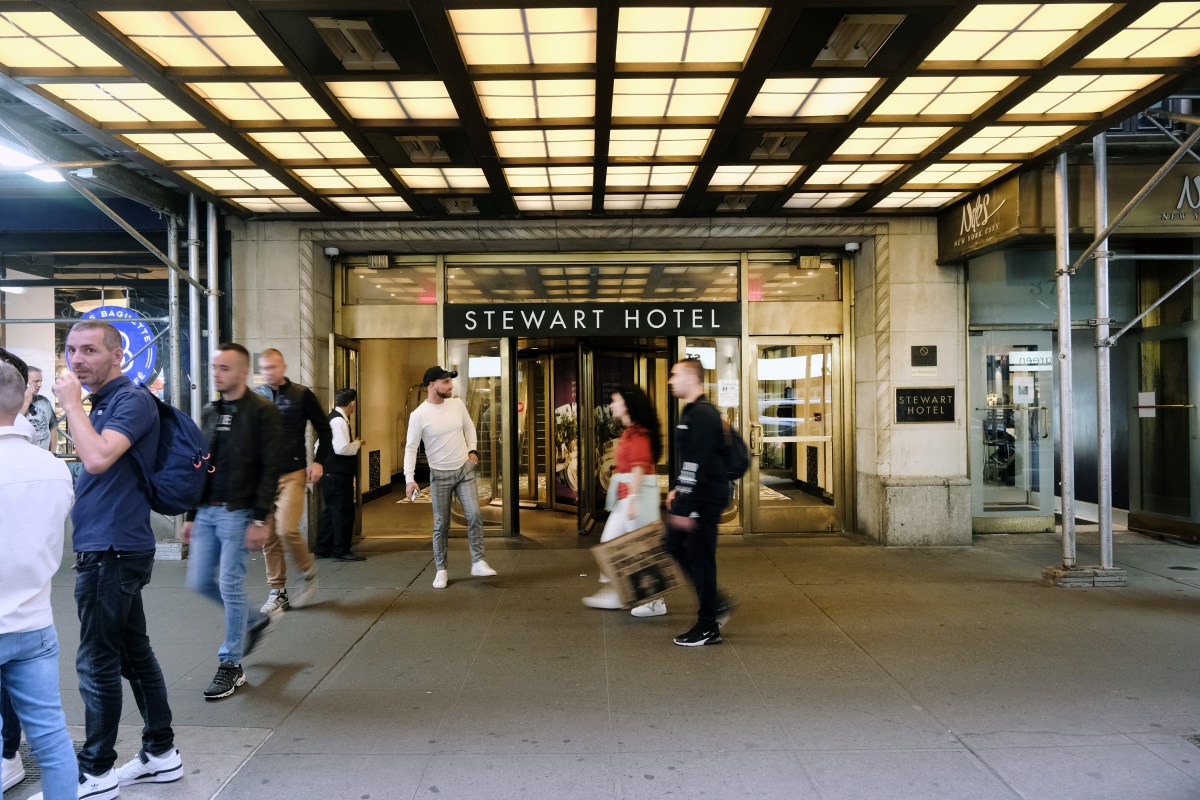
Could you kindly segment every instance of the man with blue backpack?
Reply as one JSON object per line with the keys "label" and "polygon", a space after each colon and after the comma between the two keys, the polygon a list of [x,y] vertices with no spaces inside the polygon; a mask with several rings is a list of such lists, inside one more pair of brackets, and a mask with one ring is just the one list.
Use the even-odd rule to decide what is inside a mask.
{"label": "man with blue backpack", "polygon": [[[75,591],[80,627],[76,666],[85,712],[85,742],[78,756],[80,776],[79,796],[99,800],[118,797],[120,785],[147,782],[168,782],[182,778],[182,762],[175,743],[165,681],[147,634],[141,590],[150,580],[157,545],[150,525],[151,491],[139,464],[155,464],[159,441],[159,414],[153,396],[122,374],[122,339],[117,329],[105,321],[87,320],[75,324],[67,336],[65,356],[71,371],[57,378],[53,390],[63,410],[83,469],[76,484],[76,501],[72,512],[76,578]],[[122,717],[122,676],[130,683],[144,722],[141,749],[133,760],[115,769],[118,724]],[[91,412],[84,411],[82,386],[90,390]]]}

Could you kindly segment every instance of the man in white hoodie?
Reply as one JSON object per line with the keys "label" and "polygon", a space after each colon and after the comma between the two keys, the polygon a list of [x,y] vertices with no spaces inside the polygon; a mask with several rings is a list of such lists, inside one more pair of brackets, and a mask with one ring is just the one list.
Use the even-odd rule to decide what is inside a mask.
{"label": "man in white hoodie", "polygon": [[[79,792],[79,772],[59,694],[58,643],[50,602],[51,579],[60,566],[64,545],[65,521],[74,500],[69,468],[48,451],[33,445],[27,427],[14,427],[25,397],[26,381],[12,364],[0,362],[0,553],[5,554],[0,560],[0,683],[6,690],[42,772],[43,797],[47,800],[74,800]],[[24,771],[17,755],[17,764],[4,764],[5,782]]]}

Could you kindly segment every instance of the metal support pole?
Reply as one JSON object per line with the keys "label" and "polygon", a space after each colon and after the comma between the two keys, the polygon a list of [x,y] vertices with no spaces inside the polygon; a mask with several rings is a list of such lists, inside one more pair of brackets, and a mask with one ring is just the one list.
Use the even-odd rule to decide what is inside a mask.
{"label": "metal support pole", "polygon": [[[181,362],[181,347],[182,333],[180,329],[180,307],[179,284],[174,271],[168,269],[168,311],[170,334],[168,345],[168,372],[166,381],[168,390],[168,402],[177,408],[182,408],[182,389],[181,382],[184,371]],[[167,234],[167,254],[169,259],[177,264],[179,259],[178,219],[170,214],[167,218],[168,225]]]}
{"label": "metal support pole", "polygon": [[1073,424],[1071,312],[1069,250],[1069,215],[1067,193],[1067,155],[1063,153],[1056,158],[1055,175],[1055,228],[1056,278],[1058,310],[1059,381],[1061,472],[1062,551],[1064,568],[1074,568],[1076,560]]}
{"label": "metal support pole", "polygon": [[199,425],[202,408],[200,338],[201,308],[198,286],[199,262],[199,247],[197,209],[197,198],[193,195],[189,195],[188,208],[188,235],[187,239],[188,257],[188,274],[191,279],[189,292],[188,315],[189,346],[190,400],[190,410],[193,418]]}
{"label": "metal support pole", "polygon": [[[217,209],[213,203],[207,203],[207,233],[205,245],[208,294],[208,316],[207,339],[210,351],[215,350],[221,341],[219,327],[218,292],[219,282],[217,221]],[[215,392],[210,387],[209,398],[215,397]]]}
{"label": "metal support pole", "polygon": [[[1097,371],[1096,387],[1097,439],[1098,514],[1100,541],[1100,565],[1102,569],[1111,569],[1113,564],[1111,387],[1111,348],[1108,343],[1109,320],[1109,264],[1107,252],[1108,240],[1101,240],[1098,245],[1095,262],[1096,317],[1097,321],[1095,334]],[[1093,142],[1095,218],[1094,223],[1097,237],[1108,221],[1107,145],[1105,132],[1095,135]]]}

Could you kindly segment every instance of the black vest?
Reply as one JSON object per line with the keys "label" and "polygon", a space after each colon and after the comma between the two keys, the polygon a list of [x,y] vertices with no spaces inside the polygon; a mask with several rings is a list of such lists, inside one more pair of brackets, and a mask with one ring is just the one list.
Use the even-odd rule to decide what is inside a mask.
{"label": "black vest", "polygon": [[[358,455],[348,456],[339,455],[331,450],[328,458],[324,463],[324,473],[331,474],[353,475],[357,474]],[[336,409],[329,414],[327,418],[331,425],[335,419],[344,418]]]}

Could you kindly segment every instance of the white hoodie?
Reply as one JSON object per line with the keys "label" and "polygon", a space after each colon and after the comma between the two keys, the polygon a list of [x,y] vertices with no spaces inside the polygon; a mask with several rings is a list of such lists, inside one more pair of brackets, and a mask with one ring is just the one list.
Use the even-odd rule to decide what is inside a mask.
{"label": "white hoodie", "polygon": [[31,443],[32,430],[18,423],[18,427],[0,427],[0,555],[0,630],[0,634],[36,631],[54,624],[50,601],[50,582],[60,565],[63,552],[66,520],[74,501],[72,478],[66,464],[51,453]]}

